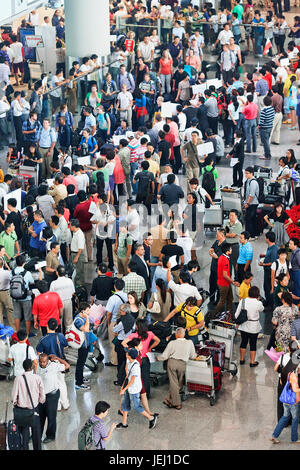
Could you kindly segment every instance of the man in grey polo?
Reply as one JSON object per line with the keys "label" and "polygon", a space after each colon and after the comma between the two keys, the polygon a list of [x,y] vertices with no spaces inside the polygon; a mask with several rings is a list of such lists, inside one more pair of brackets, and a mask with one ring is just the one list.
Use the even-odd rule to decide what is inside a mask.
{"label": "man in grey polo", "polygon": [[258,199],[259,195],[259,186],[257,181],[254,177],[254,171],[253,167],[247,167],[245,170],[245,175],[246,179],[245,186],[244,198],[245,218],[245,230],[249,232],[251,236],[250,241],[256,239],[258,235],[257,218],[257,214],[256,214],[259,203]]}
{"label": "man in grey polo", "polygon": [[50,164],[53,159],[53,154],[54,148],[56,144],[57,138],[56,132],[50,125],[50,119],[44,119],[42,128],[39,131],[37,137],[37,147],[43,159],[42,164],[42,169],[43,177],[50,178],[51,174],[51,169]]}

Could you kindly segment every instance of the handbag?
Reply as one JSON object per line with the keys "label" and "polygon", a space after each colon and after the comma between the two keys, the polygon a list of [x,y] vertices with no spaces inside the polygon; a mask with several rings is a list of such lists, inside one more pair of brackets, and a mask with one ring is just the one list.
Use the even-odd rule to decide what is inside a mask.
{"label": "handbag", "polygon": [[107,315],[105,314],[102,319],[100,324],[97,329],[97,336],[102,340],[104,340],[108,338],[108,328]]}
{"label": "handbag", "polygon": [[113,343],[116,347],[116,345],[118,342],[119,341],[117,336],[115,336],[112,341],[112,345]]}
{"label": "handbag", "polygon": [[279,398],[279,399],[282,403],[292,405],[296,404],[296,392],[293,391],[291,385],[289,381],[289,378],[290,374],[288,374],[288,376],[287,381],[281,394]]}
{"label": "handbag", "polygon": [[158,301],[157,294],[158,293],[154,293],[154,299],[155,299],[153,303],[153,305],[151,309],[148,309],[149,312],[152,313],[158,314],[161,313],[161,307]]}
{"label": "handbag", "polygon": [[33,403],[30,391],[28,385],[27,380],[25,375],[23,374],[28,394],[30,398],[31,406],[32,404],[32,409],[15,406],[13,410],[15,424],[18,426],[24,427],[29,426],[33,426],[33,421],[35,413],[35,409]]}
{"label": "handbag", "polygon": [[235,323],[238,325],[240,325],[248,321],[247,310],[245,308],[245,299],[243,299],[242,302],[242,307],[239,315],[236,319],[235,317]]}

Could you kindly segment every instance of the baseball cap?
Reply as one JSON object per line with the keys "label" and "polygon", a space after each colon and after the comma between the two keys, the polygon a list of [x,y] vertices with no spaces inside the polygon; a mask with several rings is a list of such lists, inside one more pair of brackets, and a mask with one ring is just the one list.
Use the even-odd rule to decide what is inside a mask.
{"label": "baseball cap", "polygon": [[128,352],[129,356],[133,359],[136,359],[138,356],[138,352],[134,347],[132,350],[131,348]]}

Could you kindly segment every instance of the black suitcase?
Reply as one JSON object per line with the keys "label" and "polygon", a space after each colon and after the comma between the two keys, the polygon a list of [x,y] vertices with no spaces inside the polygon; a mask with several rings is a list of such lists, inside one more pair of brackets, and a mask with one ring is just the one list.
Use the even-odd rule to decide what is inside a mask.
{"label": "black suitcase", "polygon": [[18,430],[18,428],[14,421],[15,420],[10,420],[7,425],[7,437],[8,449],[18,451],[16,450],[21,450],[22,445],[21,436]]}
{"label": "black suitcase", "polygon": [[5,418],[4,422],[1,422],[0,425],[0,451],[7,450],[6,439],[7,441],[7,418],[8,404],[8,400],[7,398],[6,405]]}

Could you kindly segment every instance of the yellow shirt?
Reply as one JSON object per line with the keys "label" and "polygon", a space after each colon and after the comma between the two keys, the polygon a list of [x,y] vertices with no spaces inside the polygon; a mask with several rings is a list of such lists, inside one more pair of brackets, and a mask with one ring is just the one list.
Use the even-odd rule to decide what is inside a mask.
{"label": "yellow shirt", "polygon": [[[196,306],[189,310],[188,311],[186,307],[183,311],[182,308],[184,304],[184,303],[180,303],[176,308],[177,312],[181,312],[181,316],[185,318],[186,320],[186,328],[190,328],[203,321],[204,319],[203,313],[200,310],[197,315],[196,320],[194,316],[199,309],[200,308]],[[188,336],[193,336],[198,335],[199,331],[199,329],[192,329],[194,330],[188,332]]]}
{"label": "yellow shirt", "polygon": [[242,282],[239,288],[239,300],[248,298],[249,295],[248,295],[251,284],[248,285],[244,282]]}

